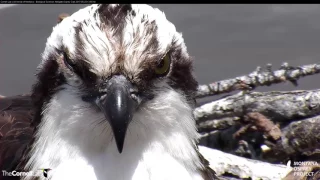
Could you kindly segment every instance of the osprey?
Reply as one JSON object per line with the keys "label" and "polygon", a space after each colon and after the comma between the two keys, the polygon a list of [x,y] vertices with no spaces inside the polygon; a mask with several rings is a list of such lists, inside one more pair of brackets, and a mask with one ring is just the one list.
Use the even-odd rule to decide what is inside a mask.
{"label": "osprey", "polygon": [[[65,18],[55,26],[47,41],[38,70],[36,82],[33,86],[31,95],[24,95],[0,99],[0,138],[0,168],[7,171],[32,172],[50,169],[45,175],[52,180],[210,180],[216,178],[214,171],[209,168],[208,161],[198,152],[197,141],[199,137],[192,113],[194,97],[198,84],[193,75],[192,60],[187,51],[182,35],[176,31],[175,26],[167,20],[165,14],[159,10],[147,5],[100,5],[96,4],[84,8]],[[25,180],[46,178],[43,176],[24,176],[19,178]]]}

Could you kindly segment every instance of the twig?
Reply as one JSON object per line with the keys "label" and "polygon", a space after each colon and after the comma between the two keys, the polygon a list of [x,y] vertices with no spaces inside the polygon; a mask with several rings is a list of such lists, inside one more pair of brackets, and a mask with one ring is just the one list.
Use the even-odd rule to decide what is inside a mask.
{"label": "twig", "polygon": [[244,134],[249,131],[248,130],[251,126],[252,128],[252,124],[247,124],[243,126],[233,134],[233,137],[236,138],[242,135],[243,134]]}
{"label": "twig", "polygon": [[255,126],[259,130],[260,130],[265,133],[267,137],[271,137],[274,140],[278,140],[281,136],[281,131],[279,127],[280,126],[275,125],[270,119],[260,113],[256,112],[250,112],[252,113],[248,113],[246,116],[251,122],[251,124]]}
{"label": "twig", "polygon": [[262,71],[260,67],[259,67],[254,71],[248,75],[238,77],[226,80],[216,82],[206,85],[201,85],[198,87],[197,98],[200,98],[212,95],[222,94],[223,93],[227,93],[236,90],[252,90],[259,86],[269,86],[273,84],[281,83],[286,81],[290,81],[295,85],[297,85],[297,80],[302,77],[315,74],[320,73],[320,65],[316,64],[306,65],[298,67],[289,67],[288,63],[284,63],[279,70],[273,72],[269,63],[266,71]]}

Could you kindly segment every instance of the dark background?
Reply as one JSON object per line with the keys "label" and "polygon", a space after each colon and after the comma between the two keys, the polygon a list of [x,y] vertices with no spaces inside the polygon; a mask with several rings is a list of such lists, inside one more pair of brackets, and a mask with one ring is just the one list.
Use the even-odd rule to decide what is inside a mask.
{"label": "dark background", "polygon": [[[320,62],[320,54],[319,50],[320,42],[320,5],[273,5],[269,4],[261,5],[220,5],[216,4],[208,5],[186,5],[162,4],[152,6],[157,7],[164,11],[168,19],[175,24],[178,30],[183,33],[189,52],[196,59],[195,66],[196,75],[200,84],[207,83],[246,74],[253,71],[258,66],[264,66],[268,63],[272,63],[275,70],[279,68],[283,61],[295,66]],[[87,5],[41,5],[18,5],[10,6],[0,5],[0,94],[8,96],[28,92],[34,80],[37,65],[40,61],[40,55],[44,49],[46,38],[50,35],[52,28],[55,24],[60,13],[72,13]],[[259,91],[274,90],[313,89],[320,87],[318,80],[320,75],[300,79],[300,86],[296,87],[288,83],[269,87],[258,88]]]}

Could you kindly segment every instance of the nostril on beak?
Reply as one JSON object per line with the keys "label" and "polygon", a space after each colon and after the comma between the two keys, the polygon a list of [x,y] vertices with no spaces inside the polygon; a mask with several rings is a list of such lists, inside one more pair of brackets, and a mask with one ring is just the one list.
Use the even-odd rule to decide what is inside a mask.
{"label": "nostril on beak", "polygon": [[134,88],[130,88],[129,91],[131,98],[138,102],[139,103],[140,102],[139,93],[137,88],[133,87]]}
{"label": "nostril on beak", "polygon": [[129,88],[129,93],[132,94],[138,94],[138,88],[134,86]]}

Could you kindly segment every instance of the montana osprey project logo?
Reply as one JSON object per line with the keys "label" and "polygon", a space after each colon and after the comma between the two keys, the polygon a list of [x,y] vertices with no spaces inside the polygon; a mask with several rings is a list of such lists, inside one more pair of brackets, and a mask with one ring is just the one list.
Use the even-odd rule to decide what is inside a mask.
{"label": "montana osprey project logo", "polygon": [[53,169],[47,168],[45,169],[44,167],[43,169],[39,169],[43,171],[43,176],[47,178],[48,176],[48,172]]}

